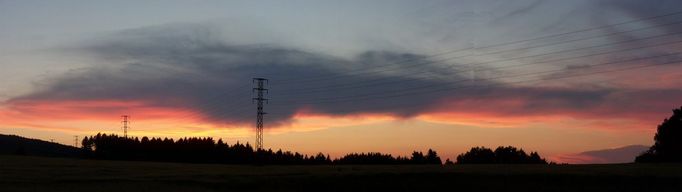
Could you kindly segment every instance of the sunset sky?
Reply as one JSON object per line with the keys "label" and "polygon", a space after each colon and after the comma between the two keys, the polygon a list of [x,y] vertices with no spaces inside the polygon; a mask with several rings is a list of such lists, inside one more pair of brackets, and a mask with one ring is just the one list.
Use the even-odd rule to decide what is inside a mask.
{"label": "sunset sky", "polygon": [[0,134],[13,134],[73,145],[74,136],[82,137],[99,133],[122,134],[121,115],[131,115],[129,135],[179,138],[192,136],[221,138],[229,143],[255,141],[256,106],[251,102],[254,77],[268,78],[264,147],[310,153],[323,152],[335,157],[352,152],[382,152],[406,156],[415,150],[435,149],[442,157],[451,159],[472,147],[510,145],[539,153],[555,162],[590,163],[598,160],[581,156],[580,152],[636,145],[651,145],[657,125],[682,103],[682,2],[674,0],[492,0],[408,1],[388,0],[366,1],[136,1],[0,1]]}

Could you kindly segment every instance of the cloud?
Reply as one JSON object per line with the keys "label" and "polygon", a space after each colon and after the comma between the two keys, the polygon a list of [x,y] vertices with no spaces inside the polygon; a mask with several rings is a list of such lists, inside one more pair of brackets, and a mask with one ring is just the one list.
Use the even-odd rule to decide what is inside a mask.
{"label": "cloud", "polygon": [[[543,4],[546,3],[544,0],[534,0],[534,1],[526,3],[527,4],[520,4],[523,6],[518,8],[508,10],[508,12],[492,21],[492,22],[496,24],[500,24],[504,23],[504,21],[510,18],[517,18],[520,16],[525,16],[527,15],[534,10],[535,10]],[[518,3],[504,2],[501,7],[512,7],[520,5]]]}
{"label": "cloud", "polygon": [[609,149],[596,150],[583,152],[576,154],[560,155],[554,158],[560,162],[576,164],[596,164],[619,163],[630,163],[634,162],[635,157],[648,150],[649,146],[637,145],[626,146],[617,148]]}
{"label": "cloud", "polygon": [[[620,33],[609,37],[615,41],[627,40],[633,40],[644,37],[650,34],[661,34],[679,32],[682,30],[682,24],[674,24],[682,19],[682,15],[678,14],[674,15],[668,15],[664,17],[653,17],[668,14],[680,11],[676,7],[682,6],[682,2],[673,0],[655,0],[646,2],[635,0],[606,0],[595,2],[591,8],[598,10],[604,10],[613,11],[612,14],[595,15],[592,19],[598,23],[596,24],[604,26],[631,20],[642,19],[646,20],[603,28],[604,32],[611,33],[616,33],[649,26],[658,26],[658,27],[631,33]],[[615,15],[624,15],[628,18],[623,20],[621,17],[612,17]],[[611,18],[617,18],[621,20],[614,20]]]}
{"label": "cloud", "polygon": [[[159,28],[140,29],[125,31],[103,40],[85,45],[81,51],[111,62],[84,69],[76,70],[43,81],[44,87],[31,94],[12,99],[8,102],[20,105],[24,101],[45,100],[50,101],[115,100],[145,101],[146,105],[192,109],[200,113],[202,117],[212,121],[226,121],[240,123],[251,122],[252,111],[251,102],[251,77],[267,77],[271,79],[269,86],[273,105],[286,100],[314,100],[331,96],[340,97],[358,94],[382,92],[387,93],[399,90],[404,86],[433,86],[441,80],[412,77],[399,70],[392,70],[370,75],[345,75],[343,71],[356,71],[360,69],[389,64],[408,59],[418,62],[427,62],[420,55],[375,51],[369,51],[359,55],[353,59],[346,59],[290,48],[265,45],[231,45],[210,34],[211,28],[204,29],[200,26],[185,26],[193,29],[185,29],[177,26],[169,29],[183,29],[166,32],[169,28],[164,26]],[[426,95],[408,98],[377,102],[372,105],[324,104],[314,105],[315,111],[332,114],[344,114],[360,112],[373,113],[387,113],[408,116],[417,112],[431,101]],[[338,91],[315,94],[297,93],[277,96],[283,92],[323,86],[329,84],[349,84],[374,81],[378,78],[386,78],[392,81],[400,81],[406,83],[386,86],[367,87],[350,91]],[[269,112],[268,119],[272,122],[284,122],[292,117],[302,105],[265,109]],[[279,79],[290,79],[298,77],[336,77],[329,79],[308,82],[278,83]],[[426,74],[433,73],[437,77],[447,75],[437,66],[432,65],[422,67]],[[407,103],[415,106],[407,108],[402,105]],[[461,79],[450,75],[449,79]]]}
{"label": "cloud", "polygon": [[[204,25],[179,25],[175,26],[149,27],[125,31],[82,45],[77,52],[99,58],[103,62],[92,67],[76,70],[44,80],[41,88],[30,94],[10,99],[7,103],[15,106],[29,104],[33,101],[51,102],[106,101],[125,101],[142,102],[145,108],[175,109],[195,112],[189,117],[216,123],[250,124],[255,113],[251,100],[253,96],[251,90],[253,77],[265,77],[271,80],[268,85],[270,102],[266,107],[268,122],[277,125],[287,124],[299,112],[337,116],[365,114],[379,114],[405,118],[417,116],[424,113],[479,113],[509,116],[528,116],[552,114],[587,117],[603,116],[612,117],[631,117],[649,113],[657,114],[668,110],[670,104],[682,95],[678,90],[635,91],[627,95],[621,95],[617,89],[573,87],[567,88],[550,88],[517,86],[486,80],[471,81],[467,74],[459,73],[462,69],[438,63],[423,55],[412,53],[399,53],[380,50],[369,50],[350,58],[343,58],[282,45],[257,44],[253,45],[235,44],[223,40],[221,32]],[[135,106],[122,106],[110,110],[118,113],[137,110]],[[643,99],[632,105],[630,98]],[[464,85],[477,88],[459,88]],[[436,92],[445,89],[453,90]]]}

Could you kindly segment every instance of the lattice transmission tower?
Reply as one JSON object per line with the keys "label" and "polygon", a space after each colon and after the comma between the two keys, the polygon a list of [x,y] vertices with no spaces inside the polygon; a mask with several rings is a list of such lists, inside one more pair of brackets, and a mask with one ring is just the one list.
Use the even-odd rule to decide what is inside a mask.
{"label": "lattice transmission tower", "polygon": [[265,85],[268,81],[268,79],[262,78],[253,78],[253,83],[256,83],[256,87],[251,90],[257,93],[257,97],[253,98],[252,102],[256,101],[257,105],[257,109],[256,128],[256,150],[263,150],[263,115],[267,114],[263,110],[264,102],[268,103],[268,99],[264,98],[264,94],[267,94],[268,89],[264,88]]}
{"label": "lattice transmission tower", "polygon": [[79,136],[77,135],[75,136],[74,137],[74,147],[78,148],[79,144]]}
{"label": "lattice transmission tower", "polygon": [[127,132],[129,127],[130,119],[129,121],[129,116],[127,115],[122,115],[123,121],[122,119],[123,127],[124,138],[127,138]]}

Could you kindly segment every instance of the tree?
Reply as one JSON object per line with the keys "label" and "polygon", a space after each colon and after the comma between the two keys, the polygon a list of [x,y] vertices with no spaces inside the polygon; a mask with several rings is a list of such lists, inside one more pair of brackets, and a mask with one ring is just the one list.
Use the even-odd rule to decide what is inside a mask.
{"label": "tree", "polygon": [[460,154],[457,158],[457,164],[491,164],[495,163],[502,164],[547,164],[546,160],[541,158],[537,152],[533,152],[529,155],[522,149],[510,146],[504,147],[500,146],[494,151],[490,149],[483,147],[474,147],[469,151],[463,154]]}
{"label": "tree", "polygon": [[662,123],[657,128],[657,132],[654,137],[655,144],[648,150],[636,158],[635,162],[641,163],[662,162],[682,162],[682,106],[678,109],[674,109],[673,114],[670,118],[664,119]]}
{"label": "tree", "polygon": [[424,160],[426,160],[422,152],[421,151],[417,152],[419,151],[414,151],[412,154],[412,159],[411,159],[414,164],[422,164],[427,161]]}
{"label": "tree", "polygon": [[458,155],[457,159],[457,163],[460,164],[490,164],[495,163],[495,153],[490,149],[483,147],[474,147],[469,151],[463,154]]}
{"label": "tree", "polygon": [[444,165],[448,166],[456,164],[453,162],[448,158],[448,160],[447,158],[444,164]]}
{"label": "tree", "polygon": [[426,158],[426,163],[429,164],[442,164],[441,158],[437,155],[436,151],[429,149],[425,158]]}
{"label": "tree", "polygon": [[497,163],[510,164],[512,164],[525,163],[528,158],[528,155],[523,151],[511,146],[503,147],[500,146],[494,151]]}
{"label": "tree", "polygon": [[545,159],[541,158],[539,154],[536,152],[531,152],[530,156],[528,160],[529,163],[536,164],[547,164],[547,161]]}
{"label": "tree", "polygon": [[389,154],[373,153],[352,153],[338,159],[332,160],[328,154],[319,153],[312,156],[287,151],[267,149],[253,149],[249,143],[243,144],[238,142],[232,145],[227,144],[221,139],[216,141],[212,138],[185,137],[177,140],[153,137],[131,138],[122,137],[114,134],[109,135],[98,133],[97,135],[83,138],[82,143],[84,157],[97,159],[120,160],[161,161],[196,163],[250,164],[309,165],[332,164],[442,164],[441,159],[435,151],[431,149],[425,154],[419,151],[415,151],[411,158],[398,156],[394,157]]}

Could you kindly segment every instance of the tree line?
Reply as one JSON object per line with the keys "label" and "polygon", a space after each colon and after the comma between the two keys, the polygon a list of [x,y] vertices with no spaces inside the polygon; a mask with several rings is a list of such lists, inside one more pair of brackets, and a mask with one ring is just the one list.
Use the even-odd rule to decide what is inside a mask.
{"label": "tree line", "polygon": [[[254,150],[251,145],[238,143],[230,145],[220,140],[216,141],[209,137],[203,138],[192,137],[175,140],[167,138],[127,138],[114,135],[98,134],[90,137],[85,137],[82,141],[83,154],[88,158],[118,160],[166,161],[177,162],[204,163],[249,164],[442,164],[441,159],[434,150],[429,149],[426,154],[416,151],[410,156],[399,156],[395,157],[389,154],[375,153],[352,153],[333,160],[327,155],[320,153],[310,156],[294,152],[278,150]],[[634,160],[639,163],[659,163],[682,162],[682,106],[678,109],[674,109],[671,117],[667,118],[658,126],[653,145]],[[457,156],[456,163],[446,159],[445,164],[545,164],[549,163],[536,152],[527,153],[522,149],[510,146],[500,146],[494,150],[484,147],[475,147]]]}
{"label": "tree line", "polygon": [[436,151],[429,149],[426,154],[415,151],[411,157],[394,157],[390,154],[372,153],[352,153],[333,160],[327,155],[320,153],[310,156],[294,152],[278,150],[256,150],[249,144],[237,143],[230,145],[220,139],[216,141],[209,137],[202,138],[194,137],[175,140],[171,138],[161,138],[135,137],[127,138],[112,134],[108,135],[99,133],[96,135],[83,138],[82,147],[85,157],[96,159],[119,160],[160,161],[192,163],[251,164],[305,165],[338,164],[441,164],[442,162]]}
{"label": "tree line", "polygon": [[441,158],[437,154],[435,150],[429,149],[426,154],[417,151],[413,152],[411,157],[401,157],[403,156],[394,157],[390,154],[374,153],[354,153],[348,154],[340,158],[333,161],[333,163],[338,164],[442,164]]}
{"label": "tree line", "polygon": [[458,156],[457,157],[457,164],[545,164],[549,163],[544,159],[536,152],[532,152],[528,154],[522,149],[518,149],[515,147],[509,146],[505,147],[501,146],[493,150],[488,148],[482,147],[474,147],[469,151]]}

